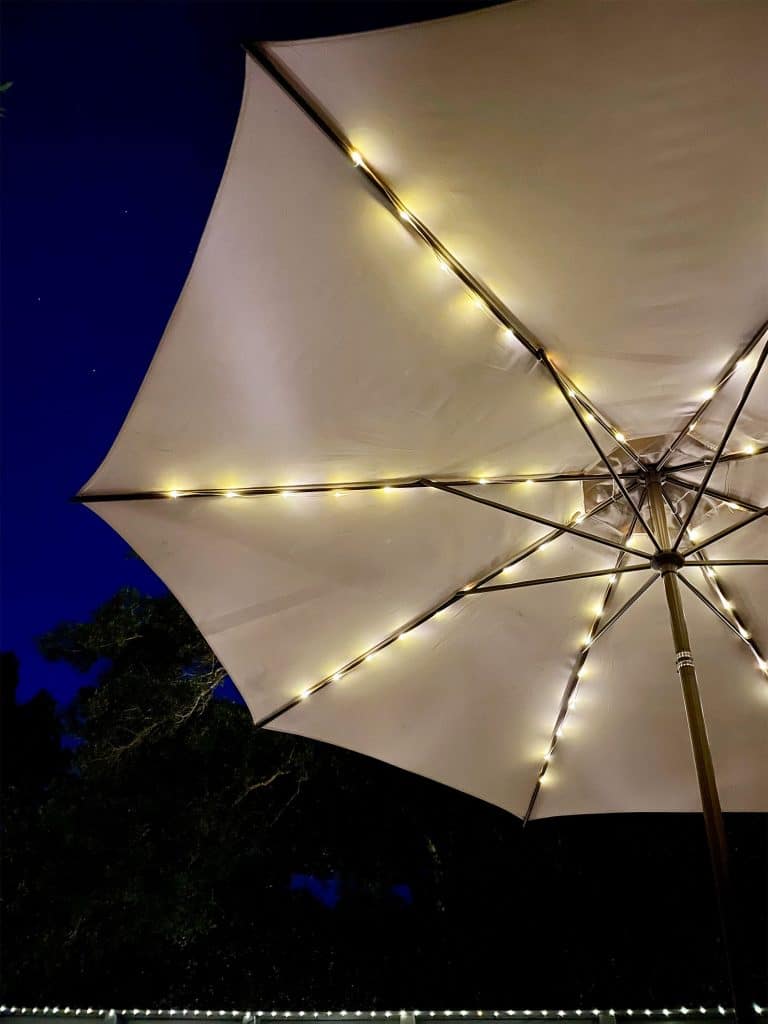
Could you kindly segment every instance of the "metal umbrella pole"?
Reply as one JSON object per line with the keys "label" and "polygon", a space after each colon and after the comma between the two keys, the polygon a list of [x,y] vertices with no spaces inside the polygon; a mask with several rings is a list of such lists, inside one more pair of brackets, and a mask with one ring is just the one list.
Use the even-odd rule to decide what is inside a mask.
{"label": "metal umbrella pole", "polygon": [[684,559],[672,549],[659,474],[651,472],[648,477],[648,497],[653,525],[662,549],[652,560],[663,579],[675,652],[675,662],[682,689],[710,856],[727,968],[736,1017],[741,1022],[749,1021],[751,1014],[751,1004],[746,994],[730,886],[727,843],[722,812],[686,621],[682,603],[678,575]]}

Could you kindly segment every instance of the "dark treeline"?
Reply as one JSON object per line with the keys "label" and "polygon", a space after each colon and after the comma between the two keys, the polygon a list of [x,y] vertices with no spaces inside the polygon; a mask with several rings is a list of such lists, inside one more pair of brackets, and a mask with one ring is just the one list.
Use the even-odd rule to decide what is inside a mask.
{"label": "dark treeline", "polygon": [[[597,816],[536,822],[525,829],[510,815],[450,789],[343,750],[270,731],[255,731],[245,706],[230,697],[225,673],[176,601],[123,590],[84,623],[62,625],[40,641],[45,655],[83,670],[85,683],[71,707],[60,710],[44,692],[22,705],[15,698],[19,667],[11,653],[2,657],[2,999],[22,1004],[237,1008],[444,1008],[633,1007],[728,1002],[702,823],[696,815]],[[755,1000],[765,1000],[767,817],[738,815],[728,821]]]}

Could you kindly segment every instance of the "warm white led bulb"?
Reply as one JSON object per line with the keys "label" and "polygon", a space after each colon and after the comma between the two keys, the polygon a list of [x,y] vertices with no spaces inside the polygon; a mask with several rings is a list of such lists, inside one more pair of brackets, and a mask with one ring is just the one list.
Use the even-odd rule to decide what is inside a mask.
{"label": "warm white led bulb", "polygon": [[751,443],[747,443],[742,449],[742,453],[746,455],[753,455],[757,450],[757,446]]}
{"label": "warm white led bulb", "polygon": [[233,498],[238,497],[238,493],[230,490],[225,492],[225,497],[228,498]]}
{"label": "warm white led bulb", "polygon": [[700,397],[703,401],[707,401],[714,397],[716,390],[715,388],[709,388],[702,392]]}
{"label": "warm white led bulb", "polygon": [[358,151],[353,149],[350,153],[351,161],[357,166],[361,166],[363,163],[363,157]]}
{"label": "warm white led bulb", "polygon": [[410,213],[404,209],[399,210],[399,215],[402,220],[408,223],[410,223],[412,219]]}
{"label": "warm white led bulb", "polygon": [[626,438],[624,434],[618,431],[615,434],[615,439],[621,443],[626,442]]}
{"label": "warm white led bulb", "polygon": [[176,490],[172,490],[168,492],[170,498],[175,499],[179,497],[179,492]]}

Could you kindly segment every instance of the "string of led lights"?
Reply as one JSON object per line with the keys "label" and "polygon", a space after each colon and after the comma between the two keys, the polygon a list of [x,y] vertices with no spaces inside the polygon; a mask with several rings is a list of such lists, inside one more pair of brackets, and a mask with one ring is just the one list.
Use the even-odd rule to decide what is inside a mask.
{"label": "string of led lights", "polygon": [[[579,682],[584,676],[586,671],[585,664],[595,642],[599,624],[613,594],[618,576],[629,553],[629,548],[620,552],[613,570],[609,575],[608,584],[602,599],[598,604],[592,624],[575,659],[566,684],[547,749],[542,759],[529,801],[523,819],[524,827],[528,822],[532,814],[549,766],[555,753],[558,742],[562,736],[569,711],[574,711],[576,704],[576,693]],[[624,536],[625,543],[631,536],[637,521],[637,514],[633,514]],[[606,626],[616,621],[619,616],[614,615]],[[645,497],[645,490],[640,499],[641,505]],[[621,611],[635,601],[630,600]],[[652,583],[656,579],[655,575],[648,583]],[[647,589],[646,584],[640,591]],[[636,601],[638,594],[633,596]]]}
{"label": "string of led lights", "polygon": [[758,378],[768,356],[768,342],[766,342],[734,409],[712,459],[704,474],[692,501],[680,526],[679,531],[672,545],[672,550],[676,551],[684,537],[702,498],[705,490],[720,458],[726,448],[729,438]]}
{"label": "string of led lights", "polygon": [[[719,1004],[713,1007],[700,1006],[653,1009],[579,1008],[575,1009],[475,1010],[343,1010],[307,1011],[234,1009],[230,1010],[173,1009],[106,1008],[57,1006],[32,1007],[0,1005],[0,1014],[7,1016],[44,1017],[77,1016],[114,1020],[119,1017],[148,1018],[200,1018],[213,1019],[240,1018],[243,1024],[248,1024],[260,1018],[309,1019],[382,1018],[386,1019],[415,1017],[474,1018],[484,1019],[545,1017],[552,1016],[560,1018],[644,1016],[648,1018],[666,1018],[691,1015],[727,1017],[733,1015],[733,1009]],[[753,1002],[754,1013],[760,1015],[766,1012],[766,1008]]]}
{"label": "string of led lights", "polygon": [[[333,683],[338,682],[352,670],[370,661],[375,655],[396,642],[409,638],[416,629],[427,622],[438,617],[453,605],[478,591],[481,587],[500,575],[514,570],[515,566],[549,546],[552,542],[571,530],[564,524],[554,524],[554,529],[512,555],[506,557],[497,566],[464,584],[447,597],[413,618],[385,637],[313,684],[304,688],[301,692],[255,722],[257,728],[265,726]],[[576,513],[580,521],[596,515],[620,500],[619,496],[611,496],[586,513]]]}
{"label": "string of led lights", "polygon": [[[752,631],[747,627],[746,622],[742,622],[735,610],[734,603],[724,590],[714,567],[719,564],[735,564],[727,562],[712,562],[707,558],[703,548],[694,553],[694,562],[684,562],[685,567],[700,568],[707,584],[720,602],[723,608],[730,614],[732,621],[719,611],[683,574],[678,574],[681,581],[719,618],[731,629],[748,648],[753,656],[761,673],[768,673],[768,664],[754,638]],[[679,524],[683,521],[662,485],[662,495],[673,516]],[[740,560],[737,564],[754,564],[761,565],[768,564],[761,560]],[[673,486],[681,486],[673,480]]]}
{"label": "string of led lights", "polygon": [[694,433],[702,417],[716,396],[734,375],[739,368],[747,366],[751,354],[768,330],[768,319],[760,326],[743,348],[731,358],[715,384],[703,393],[700,404],[688,420],[683,428],[675,437],[657,464],[657,470],[663,469],[682,441],[689,435]]}
{"label": "string of led lights", "polygon": [[[384,492],[421,488],[442,484],[453,486],[503,485],[551,483],[608,482],[614,478],[608,473],[576,472],[542,474],[515,474],[461,478],[446,478],[417,476],[358,481],[331,481],[300,484],[278,484],[236,487],[202,487],[178,489],[78,494],[71,499],[74,503],[85,504],[108,502],[181,499],[188,498],[228,498],[267,496],[277,494],[287,497],[294,494],[333,493],[336,497],[347,492],[376,490]],[[631,480],[640,478],[641,472],[620,472],[622,478]]]}

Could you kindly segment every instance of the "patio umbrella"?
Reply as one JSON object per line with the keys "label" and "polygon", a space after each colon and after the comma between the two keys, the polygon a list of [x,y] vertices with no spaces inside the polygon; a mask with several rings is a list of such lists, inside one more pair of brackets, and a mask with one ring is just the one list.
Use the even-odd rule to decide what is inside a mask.
{"label": "patio umbrella", "polygon": [[243,102],[227,166],[191,271],[136,401],[105,461],[77,497],[119,532],[174,591],[238,686],[257,724],[349,747],[475,795],[523,818],[618,811],[703,811],[727,931],[727,862],[721,811],[768,811],[767,561],[768,345],[768,129],[768,6],[759,2],[602,3],[595,0],[527,0],[433,22],[343,37],[247,47]]}

